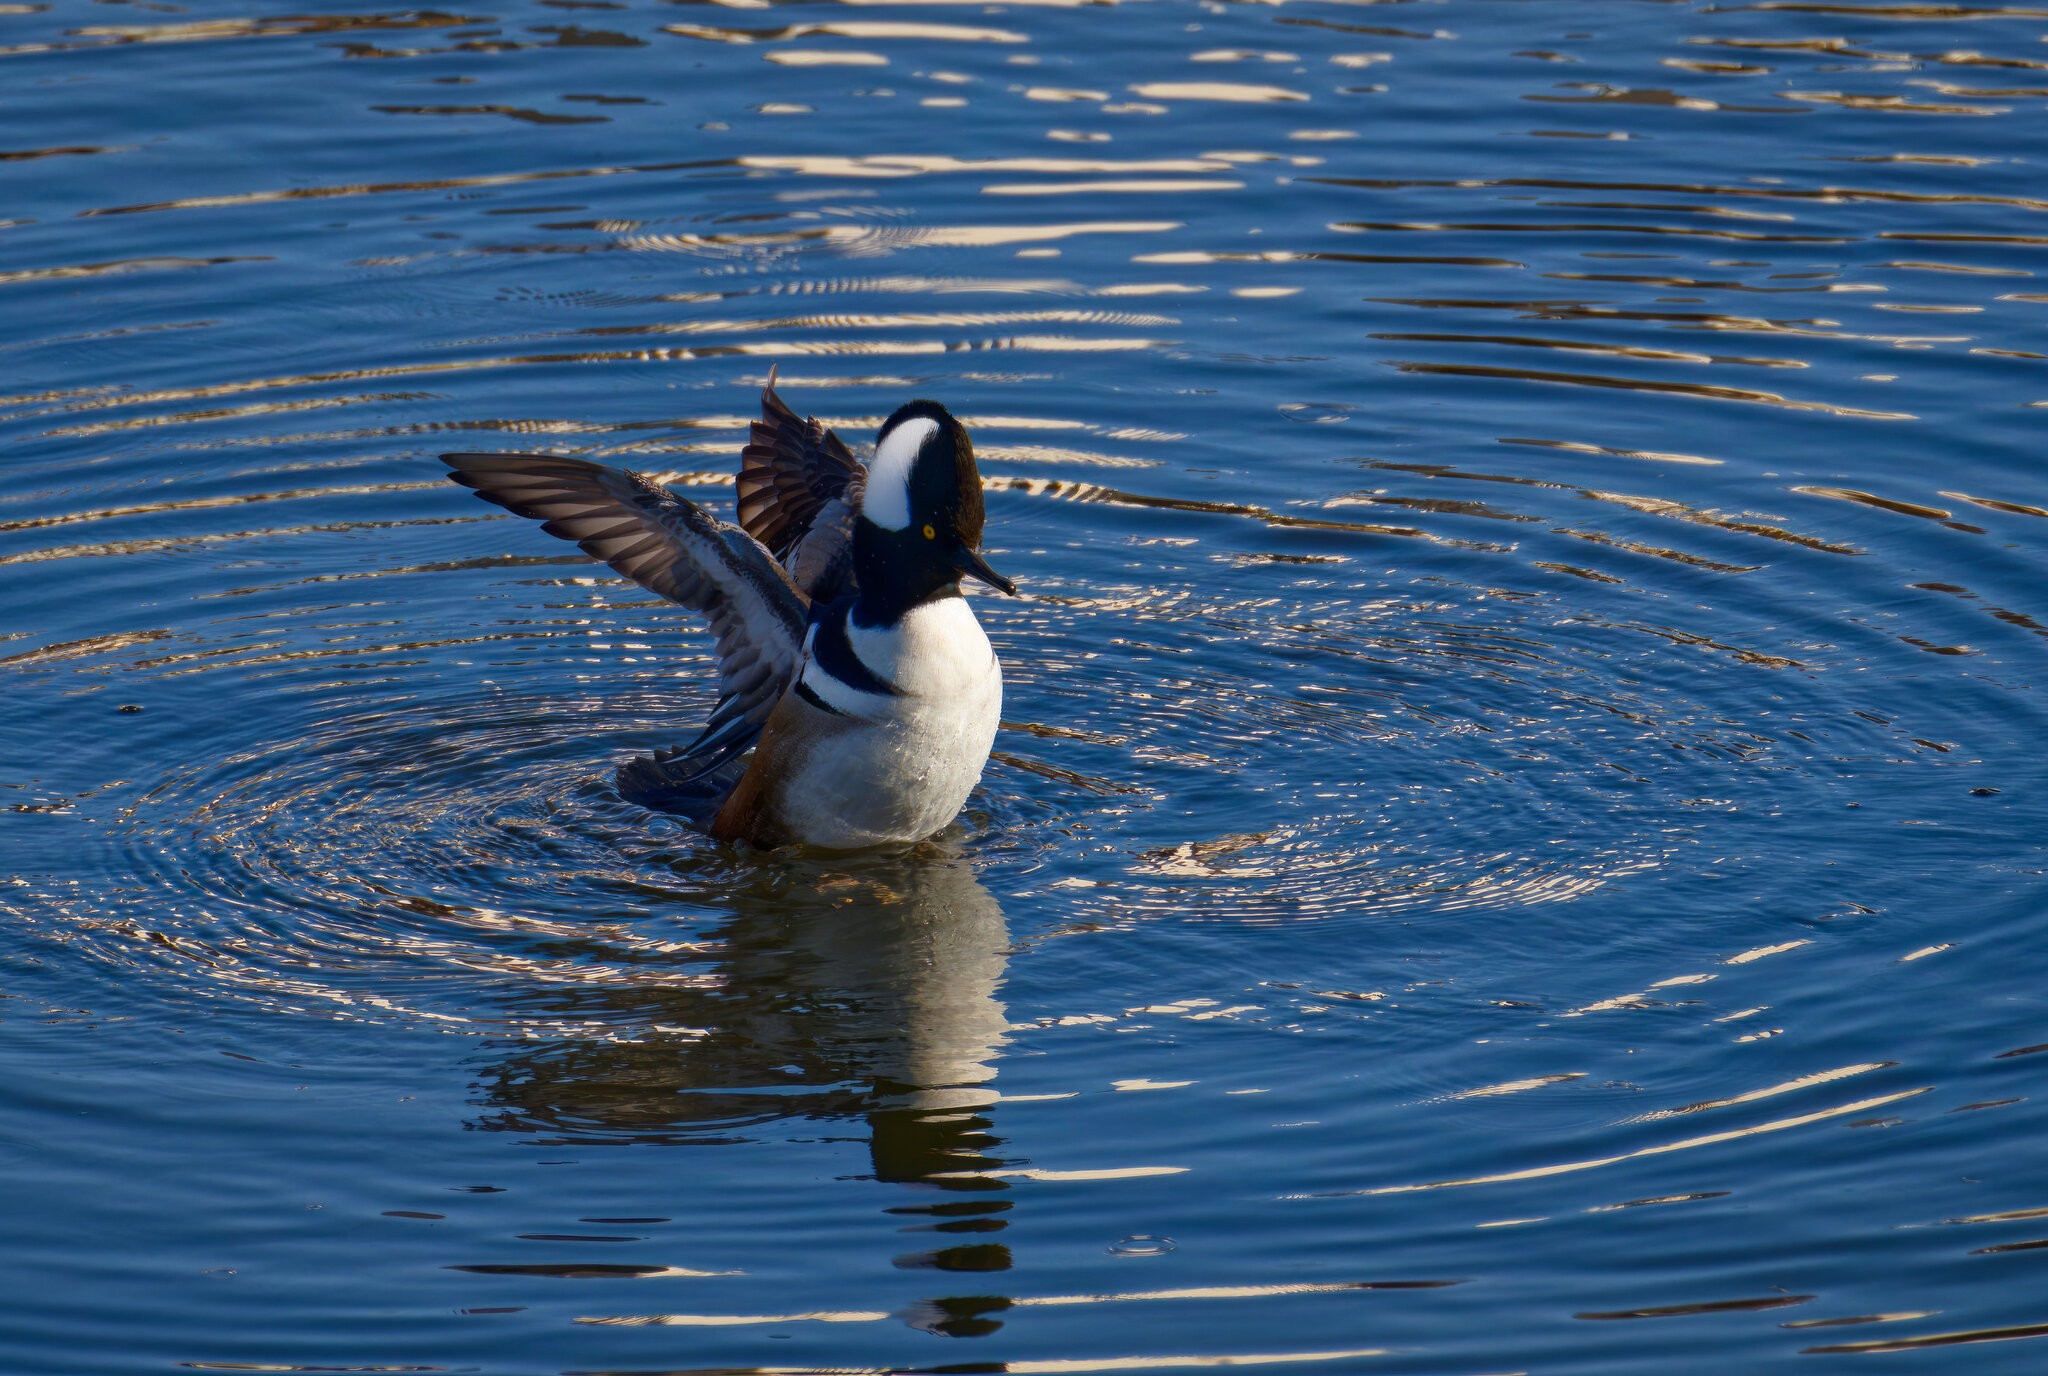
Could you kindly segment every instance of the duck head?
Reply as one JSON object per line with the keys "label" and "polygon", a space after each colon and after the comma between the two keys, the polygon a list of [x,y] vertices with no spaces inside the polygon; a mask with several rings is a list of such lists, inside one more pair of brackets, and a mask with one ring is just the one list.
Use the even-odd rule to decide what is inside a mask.
{"label": "duck head", "polygon": [[990,567],[978,551],[985,521],[982,488],[971,441],[964,427],[941,403],[918,399],[899,408],[882,424],[868,471],[854,534],[854,559],[863,604],[898,611],[939,597],[957,595],[960,579],[971,576],[1009,595],[1016,595],[1016,585]]}

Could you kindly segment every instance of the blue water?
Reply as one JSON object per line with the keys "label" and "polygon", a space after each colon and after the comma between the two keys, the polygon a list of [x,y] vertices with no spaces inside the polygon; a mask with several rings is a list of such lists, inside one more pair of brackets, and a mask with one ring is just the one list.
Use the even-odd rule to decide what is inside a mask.
{"label": "blue water", "polygon": [[[2016,1371],[2048,1368],[2043,637],[2047,635],[2048,9],[1995,3],[801,3],[545,0],[448,11],[58,2],[0,10],[0,1370],[10,1376],[237,1370],[555,1373],[1263,1371],[1492,1374]],[[1010,688],[996,759],[958,826],[910,856],[760,856],[716,847],[614,795],[618,760],[690,736],[713,700],[707,642],[691,620],[442,479],[442,449],[549,448],[658,473],[719,508],[770,366],[790,402],[861,444],[900,401],[939,397],[973,428],[989,487],[989,556],[1026,595],[976,598]]]}

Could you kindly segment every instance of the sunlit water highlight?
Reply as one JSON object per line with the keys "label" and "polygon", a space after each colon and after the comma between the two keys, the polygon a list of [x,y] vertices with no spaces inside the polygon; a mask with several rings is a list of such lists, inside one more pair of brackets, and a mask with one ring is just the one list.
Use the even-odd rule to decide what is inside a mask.
{"label": "sunlit water highlight", "polygon": [[[0,8],[0,444],[0,1006],[9,1248],[0,1254],[0,1371],[21,1376],[210,1370],[568,1373],[1273,1370],[1448,1373],[1767,1372],[1873,1355],[1904,1371],[2039,1371],[2045,1354],[2041,924],[2048,479],[2040,468],[2048,12],[2020,5],[1593,3],[613,3],[278,15],[41,0]],[[990,556],[1026,596],[977,599],[1009,685],[995,761],[958,826],[910,855],[760,857],[715,847],[611,791],[618,759],[687,736],[712,702],[706,647],[691,621],[440,479],[440,449],[545,447],[653,471],[718,507],[770,365],[787,397],[859,441],[908,396],[939,396],[973,427],[989,486]]]}

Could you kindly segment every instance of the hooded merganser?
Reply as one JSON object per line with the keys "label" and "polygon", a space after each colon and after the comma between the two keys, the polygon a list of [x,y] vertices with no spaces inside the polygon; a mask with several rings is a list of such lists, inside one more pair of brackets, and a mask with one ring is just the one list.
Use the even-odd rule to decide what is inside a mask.
{"label": "hooded merganser", "polygon": [[534,453],[444,454],[452,479],[567,540],[653,592],[708,616],[716,642],[721,696],[701,734],[687,746],[631,760],[618,771],[619,792],[630,801],[679,814],[718,839],[842,849],[923,840],[953,820],[983,772],[1001,713],[1001,668],[959,585],[970,575],[1012,596],[1016,587],[981,558],[984,501],[970,438],[961,423],[936,401],[912,400],[882,423],[871,463],[863,469],[834,433],[813,418],[800,421],[775,393],[772,371],[738,476],[738,527],[641,475],[573,458]]}

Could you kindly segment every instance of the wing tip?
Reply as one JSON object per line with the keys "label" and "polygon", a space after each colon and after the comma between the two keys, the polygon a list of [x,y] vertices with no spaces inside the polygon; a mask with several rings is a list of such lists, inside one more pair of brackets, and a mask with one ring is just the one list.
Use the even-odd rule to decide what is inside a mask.
{"label": "wing tip", "polygon": [[464,468],[479,463],[541,459],[561,461],[567,456],[543,453],[519,451],[458,451],[439,454],[439,461],[453,468]]}

